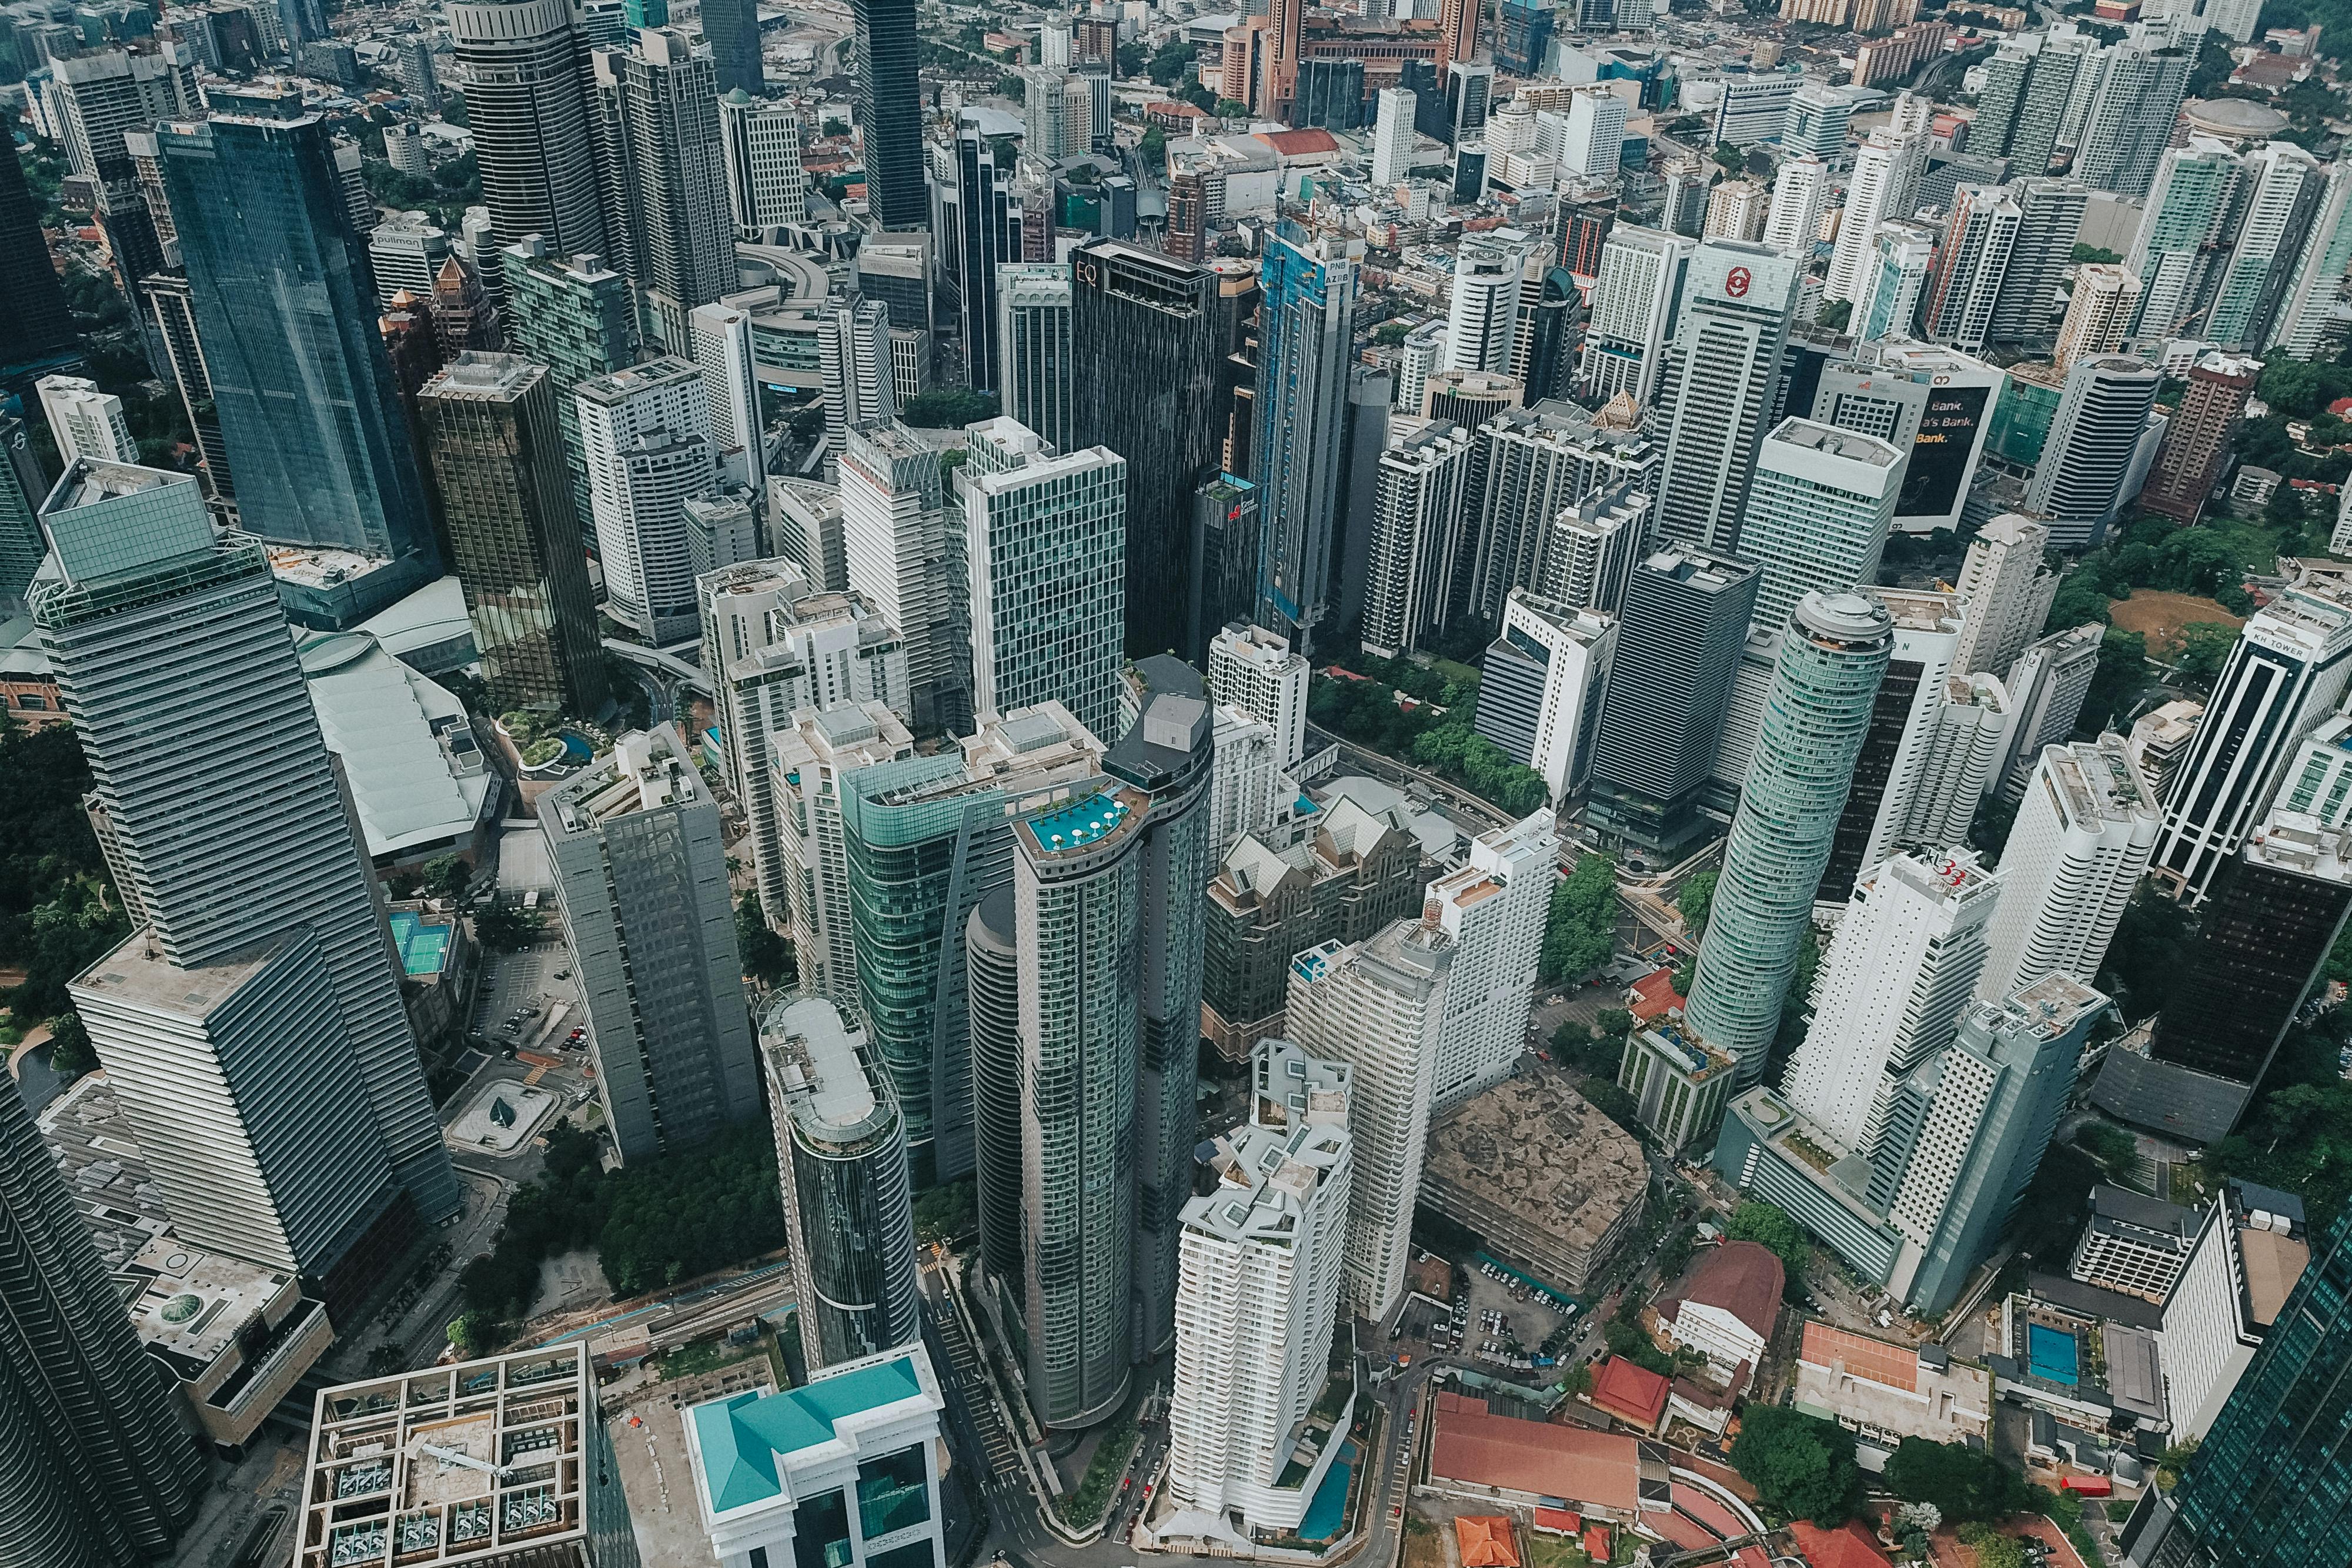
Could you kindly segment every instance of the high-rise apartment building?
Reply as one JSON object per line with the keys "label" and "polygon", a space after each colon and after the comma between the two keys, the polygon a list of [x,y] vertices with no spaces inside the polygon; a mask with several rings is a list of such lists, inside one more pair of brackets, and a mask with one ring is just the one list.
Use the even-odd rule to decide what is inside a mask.
{"label": "high-rise apartment building", "polygon": [[125,134],[166,119],[201,114],[205,104],[196,89],[192,61],[168,45],[162,50],[136,52],[109,48],[51,58],[46,104],[73,173],[100,183],[111,183],[126,161]]}
{"label": "high-rise apartment building", "polygon": [[2138,315],[2145,287],[2127,267],[2117,264],[2089,263],[2079,267],[2054,350],[2053,362],[2062,374],[2079,358],[2117,353]]}
{"label": "high-rise apartment building", "polygon": [[763,242],[772,239],[780,228],[805,218],[808,181],[801,158],[801,121],[796,110],[782,104],[756,99],[740,87],[724,92],[719,101],[719,122],[725,161],[730,207],[739,240]]}
{"label": "high-rise apartment building", "polygon": [[804,998],[777,1005],[761,1022],[759,1041],[778,1155],[779,1178],[790,1249],[805,1285],[798,1320],[803,1354],[812,1370],[831,1366],[915,1343],[920,1335],[920,1292],[903,1116],[865,1032],[827,1000]]}
{"label": "high-rise apartment building", "polygon": [[1311,653],[1315,632],[1328,611],[1338,497],[1343,488],[1339,469],[1353,328],[1356,267],[1329,238],[1311,239],[1292,226],[1269,238],[1262,268],[1253,465],[1264,532],[1259,623],[1290,637],[1302,653]]}
{"label": "high-rise apartment building", "polygon": [[2096,742],[2046,747],[2032,768],[2002,858],[2005,889],[1989,936],[1990,952],[1977,994],[1984,1001],[2004,997],[2054,972],[2087,983],[2096,976],[2115,931],[2152,853],[2161,817],[2159,808],[2122,738],[2110,732]]}
{"label": "high-rise apartment building", "polygon": [[769,738],[768,760],[752,790],[773,813],[772,861],[781,884],[772,914],[761,895],[770,924],[793,943],[803,991],[852,1009],[861,1005],[842,802],[844,779],[855,771],[914,756],[912,737],[900,717],[878,702],[795,710],[789,724]]}
{"label": "high-rise apartment building", "polygon": [[2242,160],[2242,209],[2236,219],[2234,243],[2223,266],[2200,336],[2225,348],[2255,349],[2267,342],[2325,190],[2327,175],[2314,154],[2288,141],[2267,141]]}
{"label": "high-rise apartment building", "polygon": [[2136,334],[2158,338],[2172,335],[2209,304],[2214,266],[2227,252],[2227,228],[2243,177],[2239,159],[2229,145],[2211,138],[2192,134],[2185,146],[2164,151],[2147,199],[2146,214],[2124,259],[2124,267],[2144,284],[2139,309],[2128,330]]}
{"label": "high-rise apartment building", "polygon": [[1391,186],[1403,178],[1410,167],[1414,147],[1415,93],[1404,88],[1382,88],[1378,94],[1370,173],[1375,186]]}
{"label": "high-rise apartment building", "polygon": [[2005,895],[2006,874],[1983,868],[1973,852],[1961,848],[1927,856],[1898,855],[1873,868],[1858,880],[1825,953],[1811,1001],[1812,1020],[1787,1071],[1784,1090],[1789,1103],[1832,1137],[1841,1150],[1865,1149],[1885,1117],[1888,1081],[1898,1080],[1951,1044],[1985,967],[1989,926]]}
{"label": "high-rise apartment building", "polygon": [[1765,187],[1750,180],[1736,179],[1718,185],[1708,195],[1706,213],[1701,230],[1703,238],[1727,238],[1748,242],[1760,242],[1769,213],[1769,193]]}
{"label": "high-rise apartment building", "polygon": [[2067,373],[2064,389],[2027,496],[2026,509],[2045,518],[2056,547],[2074,550],[2095,544],[2129,497],[2125,490],[2163,375],[2158,368],[2134,357],[2111,355],[2078,359]]}
{"label": "high-rise apartment building", "polygon": [[1614,226],[1598,250],[1598,267],[1578,377],[1581,394],[1590,401],[1602,401],[1622,392],[1644,406],[1654,398],[1665,363],[1665,344],[1673,332],[1695,244],[1680,236],[1630,225]]}
{"label": "high-rise apartment building", "polygon": [[1000,399],[1005,416],[1034,432],[1055,455],[1074,451],[1072,305],[1071,267],[1065,263],[1008,263],[998,268],[998,335],[1003,361]]}
{"label": "high-rise apartment building", "polygon": [[1319,1483],[1313,1474],[1290,1479],[1294,1434],[1324,1387],[1336,1328],[1352,1175],[1349,1067],[1314,1058],[1286,1041],[1268,1039],[1254,1051],[1250,1120],[1216,1140],[1214,1188],[1184,1204],[1176,1308],[1176,1360],[1170,1412],[1171,1458],[1167,1485],[1181,1515],[1160,1534],[1227,1538],[1236,1511],[1248,1531],[1297,1531]]}
{"label": "high-rise apartment building", "polygon": [[1541,810],[1508,827],[1490,830],[1471,841],[1464,865],[1430,884],[1423,907],[1434,907],[1439,927],[1453,940],[1454,951],[1440,1034],[1433,1112],[1439,1114],[1508,1076],[1524,1051],[1528,1014],[1552,889],[1557,882],[1559,843],[1552,812]]}
{"label": "high-rise apartment building", "polygon": [[1912,214],[1913,179],[1918,161],[1905,139],[1883,132],[1874,132],[1858,151],[1847,184],[1847,197],[1823,289],[1824,300],[1860,300],[1877,249],[1879,225],[1886,222],[1906,222]]}
{"label": "high-rise apartment building", "polygon": [[363,578],[358,598],[369,613],[440,575],[441,566],[419,464],[380,336],[365,246],[342,210],[340,185],[323,120],[220,116],[205,121],[163,123],[156,134],[215,407],[235,470],[241,527],[270,540],[352,550],[386,562]]}
{"label": "high-rise apartment building", "polygon": [[445,12],[457,62],[463,71],[467,111],[496,243],[504,247],[537,234],[554,256],[610,255],[592,126],[587,45],[565,0],[458,0]]}
{"label": "high-rise apartment building", "polygon": [[688,351],[703,377],[716,459],[728,484],[736,486],[765,486],[767,449],[749,312],[726,305],[699,306],[690,314]]}
{"label": "high-rise apartment building", "polygon": [[2137,197],[2148,193],[2161,155],[2169,143],[2193,62],[2193,51],[2150,41],[2125,41],[2105,52],[2103,74],[2082,126],[2073,176],[2092,189]]}
{"label": "high-rise apartment building", "polygon": [[0,1397],[0,1474],[8,1477],[8,1519],[0,1529],[0,1547],[13,1563],[131,1568],[170,1553],[180,1531],[194,1518],[206,1468],[170,1376],[145,1354],[89,1228],[14,1081],[0,1084],[0,1348],[12,1373]]}
{"label": "high-rise apartment building", "polygon": [[2146,510],[2167,516],[2184,525],[2194,524],[2231,463],[2233,437],[2262,373],[2262,362],[2250,357],[2216,352],[2205,354],[2188,374],[2186,390],[2167,427],[2138,503]]}
{"label": "high-rise apartment building", "polygon": [[1194,571],[1193,501],[1199,487],[1230,467],[1222,450],[1235,401],[1226,378],[1259,292],[1255,273],[1228,264],[1205,268],[1121,240],[1097,238],[1070,253],[1076,294],[1071,311],[1070,434],[1058,451],[1100,445],[1121,455],[1129,463],[1126,551],[1127,653],[1137,656],[1172,651],[1197,663],[1224,619],[1208,610],[1217,594]]}
{"label": "high-rise apartment building", "polygon": [[1118,734],[1119,656],[1124,633],[1127,461],[1104,446],[1052,456],[1034,431],[1002,416],[971,429],[971,462],[958,474],[957,489],[963,505],[971,612],[971,702],[982,720],[1049,700],[1059,702],[1095,735]]}
{"label": "high-rise apartment building", "polygon": [[[1874,591],[1893,622],[1894,642],[1815,898],[1827,905],[1843,902],[1860,876],[1900,849],[1938,852],[1966,841],[1966,821],[1973,816],[1975,800],[1961,801],[1937,793],[1956,780],[1947,765],[1962,759],[1938,753],[1937,747],[1958,738],[1948,730],[1952,661],[1965,630],[1967,606],[1955,592],[1888,588]],[[1964,722],[1960,729],[1983,760],[1963,762],[1958,771],[1982,787],[1990,769],[1990,737],[1971,733],[1977,727]],[[1958,814],[1962,818],[1961,831],[1946,836],[1928,833]]]}
{"label": "high-rise apartment building", "polygon": [[983,726],[955,752],[902,758],[845,774],[839,782],[857,978],[863,1012],[907,1118],[910,1167],[918,1189],[971,1174],[974,1167],[974,1082],[963,943],[972,911],[990,892],[1010,882],[1008,803],[1076,789],[1100,776],[1103,747],[1066,711],[1051,703]]}
{"label": "high-rise apartment building", "polygon": [[908,638],[908,672],[916,730],[932,732],[967,728],[971,709],[971,669],[969,580],[958,528],[952,528],[943,496],[939,455],[894,423],[870,425],[850,431],[839,466],[844,560],[847,582]]}
{"label": "high-rise apartment building", "polygon": [[2083,52],[2063,37],[2043,33],[2014,40],[1999,47],[1986,63],[1987,82],[1979,99],[1980,131],[1972,128],[1969,151],[1981,156],[2008,158],[2011,167],[2022,176],[2040,176],[2049,169],[2084,60]]}
{"label": "high-rise apartment building", "polygon": [[1463,496],[1474,444],[1471,434],[1444,419],[1396,418],[1390,422],[1387,444],[1378,461],[1361,628],[1362,646],[1378,656],[1391,657],[1416,650],[1445,631],[1463,590],[1456,583],[1457,571],[1467,565],[1462,544]]}
{"label": "high-rise apartment building", "polygon": [[557,900],[584,997],[599,1099],[617,1151],[625,1161],[688,1148],[760,1112],[759,1071],[735,927],[719,811],[674,725],[620,737],[614,750],[540,799],[537,810],[553,865]]}
{"label": "high-rise apartment building", "polygon": [[592,528],[593,517],[574,392],[583,382],[627,368],[637,361],[640,340],[635,303],[628,281],[593,255],[562,256],[551,253],[545,240],[533,233],[499,252],[496,268],[507,291],[501,323],[515,350],[548,367],[568,461],[565,465],[580,526]]}
{"label": "high-rise apartment building", "polygon": [[1602,699],[1618,645],[1617,616],[1522,590],[1513,590],[1507,602],[1501,633],[1486,651],[1475,728],[1514,760],[1543,775],[1556,804],[1580,797],[1589,780]]}
{"label": "high-rise apartment building", "polygon": [[1831,595],[1809,593],[1796,605],[1782,638],[1774,678],[1734,823],[1685,1017],[1703,1038],[1738,1061],[1742,1083],[1758,1079],[1775,1035],[1813,894],[1825,867],[1895,639],[1889,612],[1877,601],[1852,591]]}
{"label": "high-rise apartment building", "polygon": [[1996,787],[2007,800],[2020,800],[2027,779],[2046,746],[2065,743],[2074,734],[2098,663],[2098,653],[2105,629],[2104,623],[2091,622],[2046,635],[2026,645],[2011,665],[2004,683],[2013,719]]}
{"label": "high-rise apartment building", "polygon": [[100,391],[94,382],[63,374],[43,377],[34,384],[39,403],[56,442],[61,463],[69,464],[77,457],[86,456],[95,461],[136,465],[140,457],[119,398]]}
{"label": "high-rise apartment building", "polygon": [[603,569],[607,603],[614,618],[658,646],[692,637],[699,628],[693,582],[698,570],[685,521],[684,502],[713,492],[719,477],[709,426],[708,389],[697,365],[674,355],[584,382],[574,391],[599,559]]}
{"label": "high-rise apartment building", "polygon": [[1802,266],[1763,246],[1719,240],[1703,242],[1692,259],[1660,397],[1668,425],[1656,526],[1663,536],[1726,553],[1738,547],[1738,524],[1760,440],[1767,430]]}
{"label": "high-rise apartment building", "polygon": [[1402,1292],[1412,1213],[1421,1186],[1448,979],[1455,956],[1453,941],[1432,921],[1398,921],[1365,942],[1347,946],[1329,940],[1292,958],[1286,1027],[1294,1041],[1309,1055],[1350,1068],[1349,1125],[1355,1162],[1340,1299],[1343,1312],[1382,1321]]}
{"label": "high-rise apartment building", "polygon": [[[246,535],[217,537],[192,478],[79,460],[42,515],[57,570],[31,591],[34,620],[99,780],[90,807],[105,818],[109,871],[145,925],[71,989],[183,1237],[311,1275],[341,1299],[365,1289],[386,1262],[362,1245],[364,1231],[397,1219],[394,1176],[425,1224],[454,1215],[460,1198],[422,1071],[360,838],[308,697],[262,546]],[[210,716],[199,723],[182,710],[200,702]]]}
{"label": "high-rise apartment building", "polygon": [[1522,276],[1530,246],[1510,237],[1518,231],[1501,230],[1465,237],[1455,256],[1451,283],[1444,370],[1507,372],[1512,369]]}
{"label": "high-rise apartment building", "polygon": [[2340,159],[2326,170],[2324,186],[2316,195],[2309,224],[2300,235],[2288,236],[2296,256],[2294,270],[2263,340],[2263,347],[2306,359],[2315,356],[2333,322],[2338,281],[2352,260],[2352,162]]}
{"label": "high-rise apartment building", "polygon": [[898,412],[889,314],[884,303],[854,291],[834,293],[815,313],[819,376],[825,396],[825,433],[829,451],[842,452],[851,429],[895,419]]}
{"label": "high-rise apartment building", "polygon": [[1696,803],[1713,771],[1729,696],[1747,639],[1759,573],[1750,563],[1692,549],[1664,548],[1635,564],[1627,583],[1619,625],[1617,652],[1607,682],[1593,752],[1590,816],[1595,826],[1670,865],[1705,828]]}
{"label": "high-rise apartment building", "polygon": [[1801,156],[1786,159],[1776,172],[1762,240],[1763,246],[1796,261],[1801,269],[1811,261],[1819,235],[1831,183],[1830,167],[1818,157]]}
{"label": "high-rise apartment building", "polygon": [[1463,542],[1468,561],[1467,610],[1480,620],[1496,620],[1512,589],[1525,587],[1593,610],[1616,611],[1633,559],[1645,544],[1649,512],[1656,489],[1661,447],[1627,400],[1590,416],[1573,404],[1550,401],[1532,409],[1505,409],[1480,423],[1464,495]]}
{"label": "high-rise apartment building", "polygon": [[2258,611],[2242,629],[2217,679],[2188,753],[2177,766],[2150,870],[2160,887],[2187,903],[2201,902],[2221,866],[2233,855],[2274,796],[2302,738],[2336,710],[2352,676],[2352,607],[2339,594],[2317,585],[2296,585]]}
{"label": "high-rise apartment building", "polygon": [[597,715],[605,702],[606,685],[593,595],[567,476],[554,389],[547,368],[519,356],[467,351],[426,384],[417,397],[450,544],[451,563],[462,588],[489,699],[497,712],[530,708],[583,716]]}
{"label": "high-rise apartment building", "polygon": [[1237,707],[1271,728],[1278,745],[1277,766],[1287,768],[1303,760],[1310,671],[1305,658],[1291,652],[1287,640],[1245,622],[1226,626],[1210,641],[1205,683],[1213,700]]}
{"label": "high-rise apartment building", "polygon": [[600,162],[614,222],[614,256],[644,298],[648,333],[674,355],[691,352],[690,313],[736,288],[738,283],[714,63],[683,35],[664,27],[637,29],[629,50],[597,50],[593,54]]}
{"label": "high-rise apartment building", "polygon": [[1921,327],[1928,339],[1969,352],[1980,352],[1991,337],[1994,316],[2022,219],[2019,202],[2008,187],[1960,186],[1956,189],[1944,225],[1921,308]]}
{"label": "high-rise apartment building", "polygon": [[1905,455],[1885,441],[1793,417],[1783,421],[1761,442],[1739,527],[1740,552],[1759,566],[1759,583],[1750,626],[1768,634],[1780,631],[1799,601],[1810,592],[1835,593],[1874,582],[1905,470]]}
{"label": "high-rise apartment building", "polygon": [[2073,250],[2087,207],[2088,191],[2077,181],[2054,178],[2025,178],[2005,187],[2017,204],[2018,221],[1988,327],[1990,340],[2001,343],[2049,341],[2051,304],[2073,262]]}

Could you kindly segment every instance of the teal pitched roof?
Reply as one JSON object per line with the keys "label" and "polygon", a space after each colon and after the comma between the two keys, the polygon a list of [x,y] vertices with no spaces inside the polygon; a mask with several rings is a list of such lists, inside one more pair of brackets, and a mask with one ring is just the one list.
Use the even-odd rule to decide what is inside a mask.
{"label": "teal pitched roof", "polygon": [[921,1386],[911,1356],[901,1356],[782,1393],[744,1394],[695,1406],[690,1412],[701,1448],[711,1510],[718,1514],[781,1494],[778,1458],[832,1440],[837,1423],[850,1416],[921,1396]]}

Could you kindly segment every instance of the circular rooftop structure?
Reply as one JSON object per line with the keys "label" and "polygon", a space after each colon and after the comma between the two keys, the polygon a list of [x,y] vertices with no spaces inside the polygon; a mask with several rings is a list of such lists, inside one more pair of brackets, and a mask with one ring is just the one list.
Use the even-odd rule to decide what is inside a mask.
{"label": "circular rooftop structure", "polygon": [[2242,99],[2222,98],[2211,99],[2192,99],[2184,103],[2180,114],[2191,131],[2238,143],[2269,138],[2288,125],[2288,116],[2263,105]]}

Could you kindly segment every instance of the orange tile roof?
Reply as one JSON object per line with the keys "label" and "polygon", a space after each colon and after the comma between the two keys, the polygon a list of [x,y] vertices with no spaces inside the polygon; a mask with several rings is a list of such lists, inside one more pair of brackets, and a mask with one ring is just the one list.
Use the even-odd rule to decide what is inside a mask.
{"label": "orange tile roof", "polygon": [[1850,1375],[1906,1392],[1917,1392],[1917,1357],[1916,1350],[1844,1331],[1816,1321],[1805,1322],[1800,1361],[1827,1369],[1841,1360]]}
{"label": "orange tile roof", "polygon": [[1444,1479],[1633,1513],[1639,1505],[1639,1451],[1633,1437],[1487,1414],[1484,1401],[1449,1393],[1438,1396],[1431,1464],[1433,1475]]}
{"label": "orange tile roof", "polygon": [[1459,1516],[1455,1521],[1460,1557],[1464,1568],[1520,1568],[1511,1521],[1502,1516]]}
{"label": "orange tile roof", "polygon": [[1769,1340],[1777,1320],[1785,1277],[1784,1265],[1771,1250],[1751,1241],[1727,1240],[1702,1251],[1683,1278],[1673,1295],[1658,1303],[1661,1317],[1674,1322],[1685,1301],[1714,1307],[1728,1313],[1762,1339]]}
{"label": "orange tile roof", "polygon": [[1868,1528],[1853,1520],[1834,1530],[1825,1531],[1800,1519],[1789,1526],[1801,1553],[1815,1568],[1887,1568],[1890,1560],[1882,1552]]}
{"label": "orange tile roof", "polygon": [[1640,1366],[1623,1356],[1614,1356],[1601,1364],[1595,1375],[1591,1398],[1596,1406],[1645,1430],[1654,1430],[1665,1406],[1671,1385],[1670,1379]]}
{"label": "orange tile roof", "polygon": [[1628,1009],[1638,1022],[1654,1022],[1673,1009],[1681,1007],[1685,999],[1674,991],[1672,981],[1674,974],[1672,967],[1665,966],[1636,980],[1630,988],[1632,997]]}
{"label": "orange tile roof", "polygon": [[1302,156],[1338,152],[1339,144],[1328,130],[1318,127],[1257,133],[1255,138],[1281,156]]}

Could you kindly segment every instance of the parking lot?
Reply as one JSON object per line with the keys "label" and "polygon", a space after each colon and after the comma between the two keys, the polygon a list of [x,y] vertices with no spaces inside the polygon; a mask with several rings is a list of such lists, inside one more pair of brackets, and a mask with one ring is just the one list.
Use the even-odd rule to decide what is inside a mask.
{"label": "parking lot", "polygon": [[488,956],[469,1028],[469,1043],[485,1050],[535,1049],[546,1051],[563,1044],[573,1029],[584,1030],[586,1021],[568,946],[558,937],[516,952]]}

